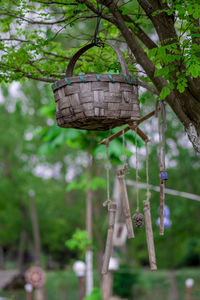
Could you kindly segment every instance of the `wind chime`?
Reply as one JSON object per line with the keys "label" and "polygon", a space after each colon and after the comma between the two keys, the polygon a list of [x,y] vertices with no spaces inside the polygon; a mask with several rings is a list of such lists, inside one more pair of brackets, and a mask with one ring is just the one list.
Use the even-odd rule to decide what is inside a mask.
{"label": "wind chime", "polygon": [[[153,116],[154,116],[155,110],[140,119],[140,113],[138,97],[138,80],[130,76],[124,57],[119,49],[112,45],[101,41],[97,37],[102,11],[98,4],[98,19],[94,39],[91,43],[80,49],[71,59],[68,65],[65,78],[55,82],[53,89],[56,106],[56,117],[58,126],[65,128],[74,128],[100,131],[105,130],[109,130],[115,127],[127,124],[125,128],[110,136],[99,143],[106,145],[106,151],[107,163],[106,167],[107,171],[107,200],[103,203],[108,209],[108,228],[104,259],[102,269],[103,274],[107,274],[110,259],[112,252],[112,244],[117,206],[115,202],[111,200],[110,193],[110,179],[109,174],[110,170],[109,159],[109,143],[114,139],[122,135],[123,139],[123,168],[117,169],[117,177],[119,182],[123,213],[129,238],[135,238],[133,227],[125,179],[128,169],[125,154],[125,133],[129,130],[135,131],[136,159],[136,179],[137,185],[136,189],[137,205],[136,212],[133,217],[133,220],[136,228],[142,227],[145,221],[146,236],[149,256],[150,266],[152,270],[156,270],[156,262],[150,208],[149,178],[148,171],[148,138],[144,132],[138,127],[139,124]],[[73,76],[73,70],[78,59],[89,49],[93,47],[103,47],[107,45],[116,52],[121,68],[122,74],[89,74]],[[139,204],[138,173],[138,154],[137,135],[139,135],[146,144],[146,168],[147,190],[147,198],[143,203],[144,217],[140,210]],[[160,104],[156,111],[158,117],[159,131],[160,133],[160,110],[162,114],[162,135],[162,144],[160,140],[160,176],[161,196],[160,195],[161,216],[163,214],[164,200],[164,182],[167,178],[164,162],[164,146],[162,147],[164,140],[164,106]]]}

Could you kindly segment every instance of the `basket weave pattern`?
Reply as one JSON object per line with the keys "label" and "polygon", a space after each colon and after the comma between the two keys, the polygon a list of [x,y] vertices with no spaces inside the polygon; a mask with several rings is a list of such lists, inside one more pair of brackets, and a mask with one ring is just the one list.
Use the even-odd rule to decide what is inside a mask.
{"label": "basket weave pattern", "polygon": [[140,117],[140,113],[138,99],[138,94],[136,82],[128,83],[122,75],[112,75],[113,81],[112,83],[108,75],[99,75],[100,81],[98,81],[96,75],[83,75],[86,82],[84,82],[77,76],[68,78],[70,85],[66,83],[64,79],[59,81],[55,84],[53,86],[54,95],[56,103],[56,116],[57,122],[60,127],[93,130],[107,130],[125,124],[129,122],[138,120]]}

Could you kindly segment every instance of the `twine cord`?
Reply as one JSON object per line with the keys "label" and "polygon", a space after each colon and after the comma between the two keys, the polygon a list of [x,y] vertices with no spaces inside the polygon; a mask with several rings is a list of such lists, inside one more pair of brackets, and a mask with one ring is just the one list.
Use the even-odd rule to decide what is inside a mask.
{"label": "twine cord", "polygon": [[165,171],[165,138],[166,122],[166,114],[165,103],[162,101],[160,101],[161,113],[162,118],[161,123],[161,135],[162,151],[162,157],[163,171]]}
{"label": "twine cord", "polygon": [[100,6],[99,0],[96,1],[97,7],[97,22],[94,34],[94,42],[96,46],[99,46],[101,40],[99,39],[101,38],[98,38],[99,29],[102,17],[102,11],[103,7],[102,3]]}
{"label": "twine cord", "polygon": [[106,146],[106,160],[107,164],[106,162],[107,174],[107,202],[108,202],[112,201],[110,199],[110,185],[109,170],[109,150],[108,152],[109,148],[108,150],[109,143],[107,141]]}
{"label": "twine cord", "polygon": [[139,193],[138,182],[139,178],[138,173],[138,151],[137,136],[137,126],[135,129],[135,138],[136,154],[136,191],[137,207],[136,212],[139,212]]}
{"label": "twine cord", "polygon": [[145,144],[146,148],[146,177],[147,193],[147,200],[148,202],[150,198],[150,194],[149,179],[149,169],[148,154],[148,143],[147,140]]}
{"label": "twine cord", "polygon": [[158,110],[158,125],[159,141],[159,152],[160,168],[160,172],[164,170],[164,167],[162,161],[162,145],[161,130],[160,121],[161,117],[160,114],[160,110]]}
{"label": "twine cord", "polygon": [[122,137],[123,139],[123,164],[125,168],[126,165],[126,161],[125,148],[125,132],[123,128],[123,133]]}
{"label": "twine cord", "polygon": [[158,123],[159,141],[159,149],[160,167],[160,172],[165,171],[165,139],[166,121],[166,115],[165,104],[162,102],[164,101],[159,101],[160,109],[159,108],[157,113],[158,119]]}

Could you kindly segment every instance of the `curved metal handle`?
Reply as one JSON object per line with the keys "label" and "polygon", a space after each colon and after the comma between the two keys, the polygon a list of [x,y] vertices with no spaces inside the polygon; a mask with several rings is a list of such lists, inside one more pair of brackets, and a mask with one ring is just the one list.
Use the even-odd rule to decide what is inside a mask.
{"label": "curved metal handle", "polygon": [[[66,77],[70,77],[73,75],[73,71],[76,63],[80,56],[85,52],[96,45],[95,43],[91,43],[78,50],[75,54],[71,59],[68,65],[66,72]],[[121,66],[122,73],[126,76],[129,76],[129,74],[127,66],[123,55],[119,49],[112,45],[108,43],[104,42],[103,44],[110,46],[115,52],[117,54],[118,60]]]}

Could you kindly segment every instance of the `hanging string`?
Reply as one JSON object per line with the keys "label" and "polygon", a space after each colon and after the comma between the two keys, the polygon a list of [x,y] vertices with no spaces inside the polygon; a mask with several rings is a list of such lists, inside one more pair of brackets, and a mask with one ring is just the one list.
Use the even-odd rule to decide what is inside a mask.
{"label": "hanging string", "polygon": [[[166,174],[165,167],[165,133],[167,125],[166,124],[166,114],[165,103],[162,101],[158,101],[156,106],[158,121],[159,142],[159,148],[160,166],[160,172],[165,172]],[[164,175],[166,176],[162,179],[166,180],[167,178],[167,174]]]}
{"label": "hanging string", "polygon": [[158,148],[159,152],[160,167],[160,171],[163,171],[163,167],[162,156],[162,145],[161,130],[160,122],[161,116],[160,116],[161,114],[159,109],[157,114],[158,118],[158,126],[159,142],[159,150]]}
{"label": "hanging string", "polygon": [[148,155],[148,143],[146,140],[145,144],[146,148],[146,177],[147,193],[147,200],[148,202],[150,198],[150,194],[149,179],[149,170]]}
{"label": "hanging string", "polygon": [[123,128],[123,136],[122,134],[123,140],[123,164],[125,168],[126,161],[125,148],[125,132]]}
{"label": "hanging string", "polygon": [[135,129],[135,138],[136,154],[136,193],[137,207],[136,212],[139,212],[139,195],[138,182],[139,178],[138,173],[138,151],[137,136],[137,126]]}
{"label": "hanging string", "polygon": [[110,186],[109,182],[110,184],[109,171],[109,166],[110,168],[109,163],[109,158],[108,145],[109,145],[107,142],[106,147],[106,153],[107,167],[107,201],[111,200],[110,199]]}
{"label": "hanging string", "polygon": [[144,217],[142,213],[140,213],[139,204],[139,193],[138,182],[139,178],[138,171],[138,151],[137,134],[137,126],[135,129],[135,138],[136,154],[136,193],[137,205],[136,212],[133,216],[133,220],[135,225],[137,228],[141,228],[144,224]]}
{"label": "hanging string", "polygon": [[161,117],[162,115],[161,126],[161,136],[162,152],[162,159],[163,171],[165,171],[165,139],[166,123],[166,112],[165,103],[162,101],[160,101]]}
{"label": "hanging string", "polygon": [[102,46],[99,44],[101,41],[99,37],[98,39],[98,35],[100,24],[102,17],[102,10],[103,6],[102,4],[100,5],[98,0],[96,1],[97,5],[97,12],[98,10],[97,15],[98,15],[97,19],[97,22],[94,34],[94,42],[96,46]]}
{"label": "hanging string", "polygon": [[126,154],[125,151],[125,131],[123,128],[123,135],[122,133],[123,143],[123,157],[122,161],[123,159],[123,164],[124,174],[127,174],[129,171],[128,167]]}
{"label": "hanging string", "polygon": [[112,202],[110,198],[110,176],[109,171],[110,167],[109,162],[109,142],[107,142],[106,145],[106,163],[107,179],[107,199],[103,204],[103,206],[109,205],[110,202]]}

